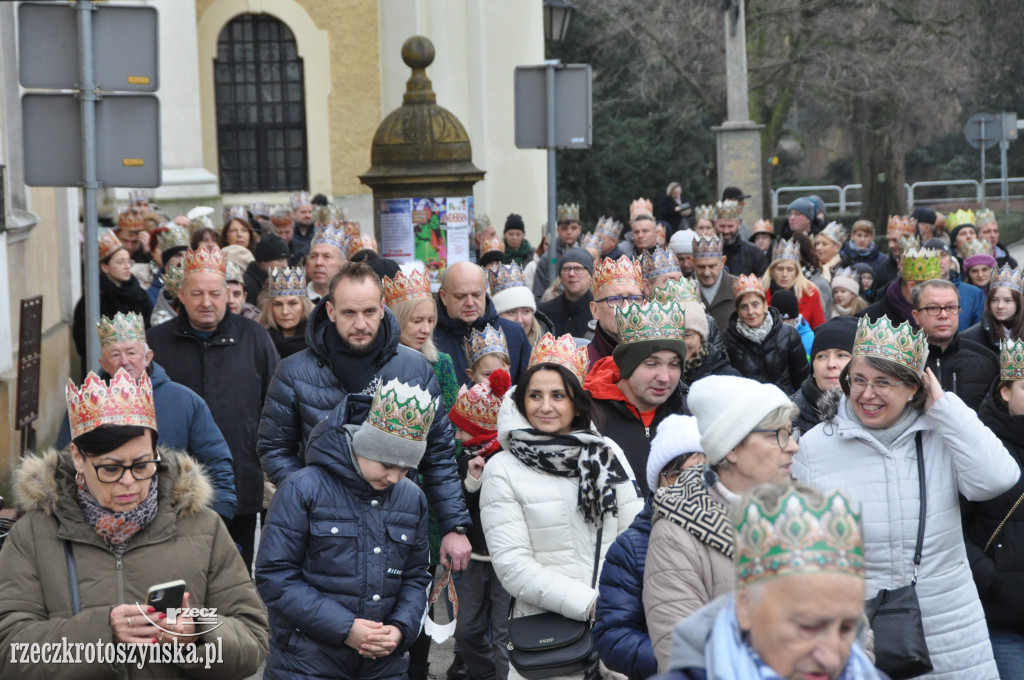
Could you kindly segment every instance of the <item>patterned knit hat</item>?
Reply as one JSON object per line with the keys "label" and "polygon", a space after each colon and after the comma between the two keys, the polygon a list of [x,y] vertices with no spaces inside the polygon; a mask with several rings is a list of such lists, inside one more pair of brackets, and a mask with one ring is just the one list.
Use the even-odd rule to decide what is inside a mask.
{"label": "patterned knit hat", "polygon": [[418,466],[426,447],[426,440],[436,412],[436,400],[425,390],[413,384],[402,383],[396,378],[385,383],[379,382],[369,413],[365,421],[352,436],[353,451],[361,457],[387,464],[414,468]]}

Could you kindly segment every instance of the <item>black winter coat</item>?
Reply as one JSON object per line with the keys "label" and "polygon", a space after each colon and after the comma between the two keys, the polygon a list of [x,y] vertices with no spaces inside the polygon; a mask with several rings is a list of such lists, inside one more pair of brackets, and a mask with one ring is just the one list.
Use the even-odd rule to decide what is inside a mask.
{"label": "black winter coat", "polygon": [[895,258],[890,257],[876,266],[875,273],[874,286],[876,302],[884,298],[887,286],[900,275],[899,266]]}
{"label": "black winter coat", "polygon": [[765,252],[753,244],[738,237],[734,243],[723,246],[723,253],[726,257],[726,267],[729,273],[735,276],[754,274],[759,277],[763,276],[768,267],[768,263]]}
{"label": "black winter coat", "polygon": [[255,261],[249,264],[243,275],[243,284],[246,294],[246,301],[251,304],[258,306],[258,298],[269,276],[268,272],[264,271]]}
{"label": "black winter coat", "polygon": [[[126,313],[135,312],[142,316],[145,328],[149,328],[154,305],[134,274],[127,283],[121,284],[116,283],[105,274],[101,274],[99,283],[100,293],[99,298],[101,315],[112,319],[117,312]],[[78,302],[73,312],[73,320],[72,335],[78,355],[84,358],[86,350],[85,304],[83,296]],[[94,326],[90,331],[96,333]]]}
{"label": "black winter coat", "polygon": [[970,340],[983,346],[998,355],[1000,351],[999,342],[1003,338],[1002,327],[994,325],[990,317],[987,313],[982,316],[982,320],[960,333],[960,338]]}
{"label": "black winter coat", "polygon": [[593,299],[593,293],[589,290],[576,301],[569,301],[564,294],[538,306],[538,311],[547,316],[554,323],[554,334],[560,336],[568,333],[574,337],[581,338],[589,331],[588,324],[593,318],[590,308],[590,303]]}
{"label": "black winter coat", "polygon": [[517,383],[520,376],[526,370],[532,348],[521,326],[516,322],[499,317],[491,299],[487,296],[484,314],[470,326],[458,318],[451,318],[443,304],[437,304],[438,321],[434,331],[433,338],[439,351],[449,354],[452,358],[457,379],[461,385],[473,386],[466,373],[468,367],[465,347],[471,328],[481,332],[487,324],[499,327],[504,331],[511,359],[510,372],[513,384]]}
{"label": "black winter coat", "polygon": [[818,408],[823,392],[818,387],[812,373],[803,382],[799,390],[791,396],[791,400],[800,408],[800,413],[794,421],[794,426],[798,427],[804,434],[822,421]]}
{"label": "black winter coat", "polygon": [[[350,451],[351,438],[344,424],[364,422],[371,398],[361,395],[348,396],[312,431],[306,453],[308,465],[278,486],[264,527],[256,563],[255,584],[268,608],[271,632],[271,653],[267,663],[267,678],[403,678],[408,666],[407,650],[419,635],[421,618],[426,606],[426,591],[430,585],[427,499],[411,480],[404,478],[385,491],[375,490],[360,476]],[[344,644],[356,617],[396,626],[402,632],[402,641],[393,653],[379,659],[366,659]]]}
{"label": "black winter coat", "polygon": [[256,450],[256,436],[264,401],[279,358],[266,330],[253,321],[227,311],[225,316],[208,340],[204,340],[195,334],[184,311],[176,317],[147,331],[147,340],[157,362],[164,368],[171,380],[187,387],[204,399],[232,454],[237,502],[236,516],[258,513],[263,509],[263,473]]}
{"label": "black winter coat", "polygon": [[[689,385],[705,377],[713,375],[740,376],[739,372],[729,363],[729,359],[725,350],[719,348],[719,346],[708,341],[706,344],[708,349],[707,354],[702,362],[692,374],[684,374],[684,378]],[[724,346],[724,336],[719,333],[719,339]]]}
{"label": "black winter coat", "polygon": [[929,344],[929,355],[926,367],[931,368],[944,390],[955,394],[971,408],[977,411],[1000,371],[999,357],[982,345],[957,335],[943,352],[937,345]]}
{"label": "black winter coat", "polygon": [[[281,362],[270,385],[259,428],[257,449],[264,468],[271,482],[278,484],[304,466],[304,453],[311,432],[347,395],[333,370],[326,345],[326,333],[337,331],[326,314],[325,300],[320,300],[309,318],[306,336],[308,347]],[[452,429],[444,409],[437,412],[428,435],[427,448],[419,467],[422,483],[443,535],[458,526],[471,526],[455,464]],[[374,373],[385,382],[393,378],[420,386],[436,398],[441,399],[441,390],[431,365],[421,353],[399,344],[401,330],[391,310],[386,310],[379,332],[385,334],[385,351],[380,354]]]}
{"label": "black winter coat", "polygon": [[764,340],[758,345],[737,332],[737,324],[742,323],[735,312],[731,316],[725,335],[730,362],[740,375],[764,383],[775,384],[788,395],[792,395],[810,373],[807,356],[797,328],[784,324],[775,308],[769,307],[768,311],[773,317],[773,327]]}

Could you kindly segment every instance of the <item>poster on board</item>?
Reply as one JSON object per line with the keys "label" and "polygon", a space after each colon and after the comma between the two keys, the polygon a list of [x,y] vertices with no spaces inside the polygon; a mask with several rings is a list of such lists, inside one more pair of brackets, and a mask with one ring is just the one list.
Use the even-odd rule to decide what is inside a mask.
{"label": "poster on board", "polygon": [[405,264],[416,262],[420,263],[433,288],[438,289],[440,272],[451,263],[469,259],[470,226],[473,215],[473,197],[448,197],[387,199],[380,201],[381,255]]}

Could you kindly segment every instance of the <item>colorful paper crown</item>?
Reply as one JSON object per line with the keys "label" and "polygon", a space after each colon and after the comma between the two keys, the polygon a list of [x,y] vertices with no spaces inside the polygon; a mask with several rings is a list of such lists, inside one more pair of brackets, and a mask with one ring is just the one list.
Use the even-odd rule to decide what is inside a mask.
{"label": "colorful paper crown", "polygon": [[489,324],[484,327],[483,331],[472,329],[470,335],[465,344],[465,350],[469,367],[474,366],[480,359],[488,354],[496,353],[501,354],[508,358],[510,357],[506,337],[502,329]]}
{"label": "colorful paper crown", "polygon": [[774,235],[774,227],[772,221],[765,219],[760,219],[755,222],[752,235],[765,234]]}
{"label": "colorful paper crown", "polygon": [[676,301],[665,304],[655,301],[651,301],[640,304],[630,304],[615,309],[615,316],[620,345],[653,340],[683,340],[685,335],[685,317],[682,307]]}
{"label": "colorful paper crown", "polygon": [[90,371],[79,390],[69,378],[65,389],[72,440],[103,425],[122,425],[146,427],[157,431],[152,385],[148,376],[144,373],[137,383],[125,369],[119,369],[109,384]]}
{"label": "colorful paper crown", "polygon": [[557,207],[557,221],[560,222],[567,221],[574,222],[579,222],[580,208],[578,203],[565,204],[559,204]]}
{"label": "colorful paper crown", "polygon": [[724,256],[723,246],[721,238],[717,235],[713,235],[708,237],[700,236],[693,239],[693,255],[694,259],[705,258],[714,258],[719,259]]}
{"label": "colorful paper crown", "polygon": [[1000,379],[1006,381],[1013,381],[1024,380],[1024,341],[1020,340],[1002,340],[1000,343]]}
{"label": "colorful paper crown", "polygon": [[178,263],[166,269],[160,277],[164,287],[172,298],[175,298],[184,280],[184,274],[183,261]]}
{"label": "colorful paper crown", "polygon": [[327,225],[317,227],[313,237],[310,242],[310,249],[317,245],[323,244],[336,247],[340,253],[344,254],[348,252],[348,246],[349,238],[343,228]]}
{"label": "colorful paper crown", "polygon": [[251,203],[248,207],[248,211],[254,215],[254,216],[268,218],[270,213],[268,205],[265,202],[259,201]]}
{"label": "colorful paper crown", "polygon": [[305,296],[307,292],[306,287],[306,281],[304,268],[300,267],[273,268],[268,277],[268,292],[270,297]]}
{"label": "colorful paper crown", "polygon": [[343,221],[341,224],[350,241],[354,238],[359,238],[361,235],[361,227],[359,222]]}
{"label": "colorful paper crown", "polygon": [[859,514],[852,509],[850,500],[838,490],[825,498],[821,506],[795,490],[780,499],[777,509],[766,509],[758,499],[751,499],[735,528],[738,586],[744,586],[771,577],[811,573],[838,573],[864,578],[866,570]]}
{"label": "colorful paper crown", "polygon": [[504,243],[502,239],[496,236],[486,238],[481,241],[479,251],[481,255],[491,252],[499,252],[504,253],[505,249]]}
{"label": "colorful paper crown", "polygon": [[274,227],[286,227],[292,225],[294,221],[291,212],[284,208],[279,208],[272,213],[270,220]]}
{"label": "colorful paper crown", "polygon": [[713,205],[700,205],[695,210],[697,220],[705,219],[714,222],[716,215],[716,207]]}
{"label": "colorful paper crown", "polygon": [[915,331],[907,321],[894,327],[887,317],[882,316],[875,322],[871,322],[866,316],[859,319],[852,355],[857,356],[874,357],[894,362],[911,369],[920,375],[923,371],[928,357],[927,338],[923,332]]}
{"label": "colorful paper crown", "polygon": [[248,220],[248,213],[245,207],[239,205],[235,205],[230,207],[230,208],[227,212],[225,221],[227,222],[233,219]]}
{"label": "colorful paper crown", "polygon": [[979,227],[988,224],[997,224],[995,213],[990,209],[985,209],[978,211],[975,215],[975,225]]}
{"label": "colorful paper crown", "polygon": [[668,279],[660,286],[653,291],[652,298],[660,304],[665,305],[676,302],[681,305],[685,302],[690,301],[694,301],[703,306],[698,292],[692,280],[683,276],[680,280]]}
{"label": "colorful paper crown", "polygon": [[612,218],[602,216],[598,221],[595,228],[594,233],[603,236],[607,236],[617,241],[620,238],[624,225],[620,222]]}
{"label": "colorful paper crown", "polygon": [[308,192],[304,191],[300,191],[292,194],[290,198],[291,209],[294,210],[303,205],[311,205],[311,198]]}
{"label": "colorful paper crown", "polygon": [[220,248],[214,246],[202,245],[195,250],[190,249],[185,252],[184,261],[184,276],[187,277],[194,274],[202,274],[209,273],[216,274],[222,277],[226,277],[226,261]]}
{"label": "colorful paper crown", "polygon": [[631,222],[640,216],[653,217],[653,204],[649,199],[643,198],[638,198],[631,203],[629,211]]}
{"label": "colorful paper crown", "polygon": [[750,275],[740,275],[733,284],[733,292],[735,300],[739,301],[744,294],[751,293],[759,294],[762,298],[766,298],[764,288],[760,278],[753,274]]}
{"label": "colorful paper crown", "polygon": [[773,252],[772,261],[787,259],[795,261],[799,263],[800,259],[800,247],[799,242],[795,239],[781,239],[775,242]]}
{"label": "colorful paper crown", "polygon": [[492,226],[491,219],[486,214],[480,213],[475,217],[473,225],[476,233],[481,233],[488,227]]}
{"label": "colorful paper crown", "polygon": [[580,246],[584,249],[591,249],[596,250],[600,255],[602,243],[602,238],[600,234],[596,232],[592,232],[584,235],[581,240]]}
{"label": "colorful paper crown", "polygon": [[976,226],[976,216],[972,210],[965,210],[961,209],[951,214],[947,217],[947,229],[951,231],[958,226],[965,225]]}
{"label": "colorful paper crown", "polygon": [[365,422],[369,426],[388,434],[409,440],[420,442],[425,441],[436,412],[436,402],[427,391],[414,385],[400,382],[396,377],[385,383],[379,384]]}
{"label": "colorful paper crown", "polygon": [[112,255],[118,250],[124,248],[124,245],[112,231],[107,230],[99,234],[98,239],[98,255],[101,262]]}
{"label": "colorful paper crown", "polygon": [[552,364],[562,366],[571,372],[577,379],[582,388],[589,366],[589,358],[586,346],[578,346],[572,336],[568,334],[563,335],[557,338],[551,333],[546,333],[533,348],[528,365],[528,369],[540,364]]}
{"label": "colorful paper crown", "polygon": [[914,250],[921,250],[921,240],[916,236],[911,235],[899,238],[898,243],[898,248],[900,253],[905,253]]}
{"label": "colorful paper crown", "polygon": [[642,280],[640,263],[633,261],[627,256],[623,255],[617,259],[607,258],[603,259],[595,269],[592,280],[592,291],[595,299],[603,297],[603,293],[606,288],[616,284],[629,284],[641,288]]}
{"label": "colorful paper crown", "polygon": [[738,201],[729,199],[716,203],[716,219],[736,219],[740,217],[741,211]]}
{"label": "colorful paper crown", "polygon": [[322,225],[333,223],[342,219],[342,212],[340,208],[332,204],[325,205],[315,205],[313,211],[314,221]]}
{"label": "colorful paper crown", "polygon": [[144,227],[144,221],[141,213],[131,208],[127,208],[119,213],[118,218],[118,228],[134,231],[142,230]]}
{"label": "colorful paper crown", "polygon": [[449,414],[450,419],[454,425],[472,434],[479,434],[475,430],[482,430],[492,432],[497,431],[497,417],[506,391],[512,385],[508,372],[503,369],[495,369],[485,381],[468,388],[464,385],[460,387],[456,401]]}
{"label": "colorful paper crown", "polygon": [[227,283],[233,283],[244,284],[244,272],[240,265],[227,259],[225,273],[225,278]]}
{"label": "colorful paper crown", "polygon": [[147,191],[144,189],[129,189],[129,200],[132,205],[140,204],[144,204],[148,205],[149,201],[149,197]]}
{"label": "colorful paper crown", "polygon": [[673,250],[656,247],[653,251],[642,253],[640,257],[642,275],[645,280],[651,280],[657,277],[673,273],[681,273],[678,261]]}
{"label": "colorful paper crown", "polygon": [[1004,264],[999,270],[995,272],[990,283],[990,290],[999,287],[1004,287],[1022,294],[1024,294],[1024,270],[1012,268],[1008,265]]}
{"label": "colorful paper crown", "polygon": [[915,226],[908,216],[889,216],[887,227],[887,239],[899,239],[905,237],[912,236],[915,232]]}
{"label": "colorful paper crown", "polygon": [[132,312],[126,313],[117,312],[112,318],[101,316],[97,326],[101,349],[115,343],[128,342],[137,342],[146,343],[146,338],[143,318],[140,314]]}
{"label": "colorful paper crown", "polygon": [[965,242],[959,250],[961,256],[965,259],[973,256],[982,255],[993,255],[993,248],[991,243],[985,239],[972,239]]}
{"label": "colorful paper crown", "polygon": [[518,264],[512,262],[506,264],[502,263],[491,269],[487,269],[487,274],[490,293],[492,297],[497,294],[511,288],[520,287],[526,287],[525,277],[522,270]]}
{"label": "colorful paper crown", "polygon": [[416,269],[409,274],[399,271],[393,278],[383,277],[382,282],[384,288],[385,300],[386,305],[390,308],[399,303],[410,300],[432,300],[432,293],[430,284],[426,277]]}
{"label": "colorful paper crown", "polygon": [[357,253],[362,250],[368,249],[376,252],[378,248],[376,240],[368,234],[361,233],[354,237],[350,237],[348,245],[348,257],[350,258]]}
{"label": "colorful paper crown", "polygon": [[187,229],[176,224],[172,224],[163,232],[158,235],[157,240],[158,247],[163,254],[172,249],[179,248],[187,248],[190,244],[190,235]]}
{"label": "colorful paper crown", "polygon": [[901,264],[902,275],[905,281],[920,282],[941,278],[941,257],[939,251],[928,249],[915,249],[903,252]]}
{"label": "colorful paper crown", "polygon": [[832,221],[821,230],[820,234],[827,237],[840,246],[844,245],[846,243],[848,236],[848,232],[840,223]]}

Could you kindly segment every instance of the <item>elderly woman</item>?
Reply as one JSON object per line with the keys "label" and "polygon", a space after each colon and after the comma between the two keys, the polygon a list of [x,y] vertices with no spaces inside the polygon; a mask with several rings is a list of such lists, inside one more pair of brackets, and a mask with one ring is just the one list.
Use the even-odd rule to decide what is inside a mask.
{"label": "elderly woman", "polygon": [[[593,618],[597,594],[594,558],[596,551],[600,562],[617,535],[627,528],[644,504],[637,494],[628,463],[618,444],[600,434],[593,423],[593,405],[582,385],[588,362],[586,348],[578,348],[569,334],[556,339],[549,333],[534,347],[527,370],[516,387],[507,392],[498,416],[498,438],[504,450],[494,454],[484,468],[480,500],[481,520],[494,569],[504,589],[514,598],[513,618],[548,611],[579,622]],[[508,677],[515,680],[521,677],[513,667]],[[582,673],[562,677],[584,677]]]}
{"label": "elderly woman", "polygon": [[[14,479],[24,516],[14,525],[0,555],[0,676],[5,678],[112,677],[117,674],[133,678],[193,678],[209,672],[224,678],[244,678],[255,673],[268,651],[267,617],[238,551],[222,520],[209,506],[214,493],[199,465],[183,452],[158,449],[151,381],[145,374],[137,384],[126,371],[120,369],[109,385],[91,372],[81,388],[67,387],[72,440],[69,450],[24,457]],[[197,659],[188,663],[156,662],[141,667],[83,659],[74,665],[20,664],[13,644],[74,643],[160,645],[168,660],[174,652],[198,654]],[[189,612],[181,613],[173,624],[146,601],[150,587],[181,579],[187,589],[182,601],[165,603],[168,607],[216,609],[216,621],[195,620]]]}
{"label": "elderly woman", "polygon": [[[961,524],[960,495],[968,501],[986,501],[1010,489],[1021,475],[1018,466],[999,440],[955,394],[945,392],[931,371],[924,372],[928,352],[926,337],[903,323],[894,329],[886,317],[874,323],[863,317],[859,323],[851,359],[840,375],[842,394],[834,413],[804,437],[792,469],[797,478],[821,489],[841,488],[863,511],[868,596],[909,585],[915,577],[924,633],[934,670],[929,678],[994,680],[998,678],[981,606],[968,564]],[[922,560],[914,561],[920,502],[918,459],[923,457],[924,485],[927,497]]]}
{"label": "elderly woman", "polygon": [[272,269],[268,278],[267,287],[260,297],[261,312],[258,321],[268,332],[281,358],[285,358],[306,348],[307,344],[305,336],[307,321],[314,307],[307,295],[305,273],[303,267]]}
{"label": "elderly woman", "polygon": [[499,316],[520,324],[526,334],[531,346],[535,345],[545,334],[553,331],[554,324],[544,313],[537,310],[536,300],[527,286],[522,269],[515,262],[500,265],[487,273],[491,299]]}
{"label": "elderly woman", "polygon": [[1018,340],[1024,338],[1024,295],[1024,272],[1018,269],[1011,269],[1007,264],[994,275],[987,295],[985,309],[980,322],[961,332],[961,337],[980,343],[994,352],[999,352],[1001,343],[1005,340]]}
{"label": "elderly woman", "polygon": [[799,244],[794,240],[781,240],[776,244],[772,260],[763,278],[762,282],[767,293],[766,300],[770,306],[772,293],[781,290],[791,290],[796,296],[800,314],[814,330],[826,320],[821,297],[817,287],[806,278],[801,270],[799,248]]}
{"label": "elderly woman", "polygon": [[729,512],[742,494],[759,483],[788,479],[790,463],[798,448],[800,432],[791,424],[798,410],[778,387],[734,376],[712,376],[692,384],[687,404],[696,416],[706,460],[705,466],[685,471],[671,487],[658,491],[653,500],[654,514],[644,576],[643,601],[650,635],[660,670],[667,670],[673,630],[676,623],[736,586],[732,560],[736,543],[728,521]]}
{"label": "elderly woman", "polygon": [[800,412],[795,423],[802,431],[807,432],[821,421],[819,409],[822,405],[823,397],[827,399],[826,393],[840,388],[840,374],[851,358],[857,325],[857,319],[844,317],[830,320],[818,328],[814,335],[814,339],[810,349],[811,365],[811,374],[804,380],[799,389],[792,397]]}

